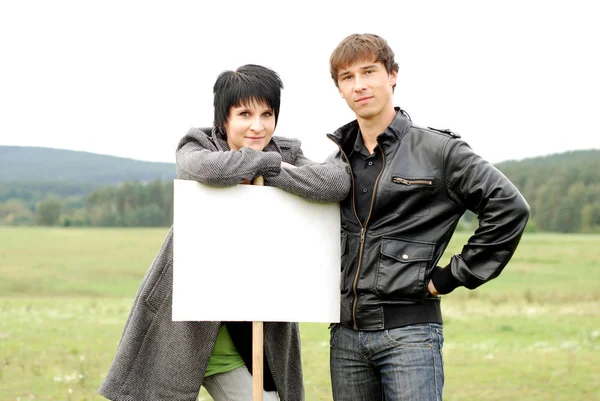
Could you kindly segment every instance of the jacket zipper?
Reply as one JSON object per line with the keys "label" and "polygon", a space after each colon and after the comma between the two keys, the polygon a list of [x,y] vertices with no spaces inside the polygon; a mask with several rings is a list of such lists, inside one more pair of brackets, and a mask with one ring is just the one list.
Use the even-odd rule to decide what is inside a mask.
{"label": "jacket zipper", "polygon": [[[354,301],[353,303],[352,314],[354,330],[359,330],[356,319],[356,311],[358,299],[358,296],[356,288],[362,264],[362,260],[367,227],[371,216],[375,199],[376,190],[381,176],[385,168],[385,153],[379,144],[377,145],[381,152],[383,161],[381,170],[376,179],[372,193],[372,197],[368,216],[363,227],[356,212],[354,197],[354,180],[353,183],[353,193],[352,191],[353,201],[352,203],[355,216],[361,228],[361,232],[358,265],[353,284]],[[352,170],[351,171],[351,177],[353,177]]]}
{"label": "jacket zipper", "polygon": [[355,217],[361,229],[359,256],[357,271],[353,283],[353,289],[354,299],[352,311],[353,324],[354,330],[358,330],[358,327],[356,319],[356,310],[358,298],[356,287],[361,268],[367,226],[372,213],[377,186],[381,176],[385,168],[385,154],[382,147],[378,144],[377,145],[382,154],[382,167],[376,179],[373,190],[369,212],[363,228],[363,226],[358,216],[356,211],[354,191],[355,185],[351,164],[347,156],[340,145],[331,138],[328,138],[336,144],[345,158],[349,168],[352,186],[352,206]]}
{"label": "jacket zipper", "polygon": [[430,180],[421,180],[423,179],[410,180],[399,177],[393,177],[392,180],[394,183],[406,185],[408,186],[413,185],[431,185],[434,183]]}

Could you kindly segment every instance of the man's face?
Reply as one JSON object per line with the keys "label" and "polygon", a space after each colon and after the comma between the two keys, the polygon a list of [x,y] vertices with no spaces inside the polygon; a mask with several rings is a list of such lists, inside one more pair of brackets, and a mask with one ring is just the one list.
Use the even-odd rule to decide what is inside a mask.
{"label": "man's face", "polygon": [[230,108],[228,118],[224,125],[228,145],[231,150],[237,151],[243,147],[247,147],[262,151],[270,141],[273,135],[275,128],[275,116],[273,110],[265,103],[259,103],[255,101],[251,101],[244,105]]}
{"label": "man's face", "polygon": [[383,113],[393,109],[393,86],[396,84],[397,74],[394,70],[389,75],[384,65],[380,62],[362,60],[357,62],[339,70],[337,77],[338,88],[340,93],[357,117],[364,119],[371,119],[376,118]]}

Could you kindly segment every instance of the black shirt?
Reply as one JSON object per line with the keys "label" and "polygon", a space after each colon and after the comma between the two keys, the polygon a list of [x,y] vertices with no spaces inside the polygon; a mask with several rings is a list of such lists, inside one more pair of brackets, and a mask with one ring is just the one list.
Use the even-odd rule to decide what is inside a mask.
{"label": "black shirt", "polygon": [[369,154],[369,151],[365,147],[361,132],[359,131],[353,149],[349,156],[350,163],[354,179],[354,196],[356,212],[363,226],[368,217],[374,195],[373,190],[378,176],[382,169],[383,163],[383,159],[380,147],[376,146],[373,154]]}

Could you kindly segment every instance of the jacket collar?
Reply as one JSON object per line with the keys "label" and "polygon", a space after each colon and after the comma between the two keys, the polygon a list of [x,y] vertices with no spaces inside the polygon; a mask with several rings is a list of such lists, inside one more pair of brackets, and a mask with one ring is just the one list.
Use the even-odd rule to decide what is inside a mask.
{"label": "jacket collar", "polygon": [[[405,111],[398,107],[395,107],[396,115],[390,124],[383,133],[379,135],[377,139],[379,144],[385,147],[387,145],[400,140],[412,126],[412,122]],[[353,150],[359,130],[358,120],[355,120],[341,127],[333,133],[327,135],[330,139],[336,143],[346,154],[350,154]]]}

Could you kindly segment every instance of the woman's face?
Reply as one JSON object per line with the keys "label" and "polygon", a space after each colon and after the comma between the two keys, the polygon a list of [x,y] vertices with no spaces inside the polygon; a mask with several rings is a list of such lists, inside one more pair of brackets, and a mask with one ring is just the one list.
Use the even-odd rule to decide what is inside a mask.
{"label": "woman's face", "polygon": [[237,151],[243,147],[247,147],[262,151],[270,141],[273,135],[275,128],[275,116],[273,111],[267,103],[259,102],[255,100],[251,100],[244,104],[238,107],[234,106],[230,108],[228,118],[224,125],[228,145],[231,150]]}

